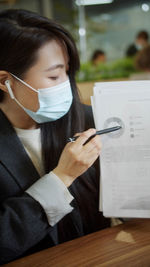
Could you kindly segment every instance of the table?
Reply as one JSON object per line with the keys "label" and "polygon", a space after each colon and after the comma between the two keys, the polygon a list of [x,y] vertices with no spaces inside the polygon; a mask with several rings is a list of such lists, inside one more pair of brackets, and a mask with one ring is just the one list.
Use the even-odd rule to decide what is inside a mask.
{"label": "table", "polygon": [[[82,103],[89,105],[91,105],[91,97],[93,94],[93,89],[95,82],[93,81],[84,81],[86,82],[81,82],[77,83],[77,85],[79,92],[80,98]],[[126,78],[119,78],[119,79],[103,80],[98,81],[101,82],[108,82],[112,81],[110,82],[117,81],[126,81],[130,79]]]}
{"label": "table", "polygon": [[88,235],[62,244],[42,251],[23,258],[2,266],[15,267],[71,267],[75,266],[80,267],[93,267],[97,266],[116,267],[150,267],[150,219],[133,219],[120,225],[97,232]]}

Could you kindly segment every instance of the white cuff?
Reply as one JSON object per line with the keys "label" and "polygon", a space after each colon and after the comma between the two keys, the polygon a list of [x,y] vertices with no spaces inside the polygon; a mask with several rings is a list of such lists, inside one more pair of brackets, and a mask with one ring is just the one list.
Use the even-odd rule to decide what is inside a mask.
{"label": "white cuff", "polygon": [[35,199],[35,200],[39,202],[45,211],[49,224],[52,226],[56,224],[59,221],[66,215],[72,211],[73,209],[70,204],[70,203],[73,199],[73,197],[63,182],[52,172],[49,172],[51,173],[45,175],[42,177],[29,188],[25,191]]}

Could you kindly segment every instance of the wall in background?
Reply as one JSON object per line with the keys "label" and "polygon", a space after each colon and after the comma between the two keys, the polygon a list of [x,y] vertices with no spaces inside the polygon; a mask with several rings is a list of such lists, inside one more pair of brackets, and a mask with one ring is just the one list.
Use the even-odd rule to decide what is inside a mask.
{"label": "wall in background", "polygon": [[40,1],[38,0],[15,0],[17,1],[13,0],[8,1],[2,0],[4,1],[0,1],[0,10],[6,9],[9,8],[20,8],[25,9],[36,12],[40,13],[41,9],[40,11]]}
{"label": "wall in background", "polygon": [[[86,42],[87,48],[86,53],[88,61],[92,54],[95,49],[102,49],[106,52],[107,56],[107,60],[110,61],[121,58],[125,55],[125,52],[129,44],[133,43],[133,42],[138,31],[145,29],[150,33],[150,29],[149,25],[150,21],[150,8],[148,12],[142,11],[141,6],[145,0],[114,0],[114,3],[117,3],[116,8],[110,9],[109,5],[101,5],[97,6],[85,7],[86,23]],[[79,37],[78,28],[79,30],[78,11],[77,7],[75,4],[75,0],[9,0],[0,0],[0,10],[7,8],[22,8],[37,12],[40,14],[50,17],[56,20],[61,24],[65,26],[72,34],[76,42],[78,48],[79,50]],[[6,2],[15,2],[15,4],[9,4],[5,5],[1,3]],[[150,0],[146,0],[146,3],[150,6]]]}
{"label": "wall in background", "polygon": [[142,11],[141,5],[136,5],[128,8],[120,9],[119,11],[92,16],[87,18],[87,22],[86,26],[87,30],[87,53],[89,58],[94,50],[99,48],[103,49],[106,53],[109,60],[113,60],[117,58],[122,58],[125,54],[125,52],[129,44],[133,43],[135,39],[136,34],[141,30],[147,30],[150,35],[150,10],[147,12]]}

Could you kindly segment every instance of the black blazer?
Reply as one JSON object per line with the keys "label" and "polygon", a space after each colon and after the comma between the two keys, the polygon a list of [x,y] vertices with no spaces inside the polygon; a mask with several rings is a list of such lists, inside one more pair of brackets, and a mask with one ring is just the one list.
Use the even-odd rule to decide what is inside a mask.
{"label": "black blazer", "polygon": [[[104,218],[100,212],[98,212],[98,192],[99,186],[98,182],[99,178],[96,174],[94,168],[90,168],[89,174],[85,181],[86,174],[84,175],[84,179],[80,177],[68,188],[75,199],[74,199],[71,204],[74,208],[72,212],[67,215],[58,223],[53,227],[49,226],[45,213],[40,204],[24,191],[40,178],[38,173],[31,161],[11,124],[0,109],[0,264],[6,263],[15,259],[32,253],[45,248],[53,246],[58,244],[103,228],[111,225],[108,219]],[[85,106],[86,114],[88,114],[87,124],[91,124],[92,128],[94,125],[90,107]]]}

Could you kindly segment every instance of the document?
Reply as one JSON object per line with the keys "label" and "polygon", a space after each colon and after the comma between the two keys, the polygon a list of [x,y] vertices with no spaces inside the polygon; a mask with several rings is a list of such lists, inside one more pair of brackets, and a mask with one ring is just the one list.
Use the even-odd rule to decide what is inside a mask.
{"label": "document", "polygon": [[94,87],[93,97],[91,97],[93,111],[96,129],[99,130],[115,126],[122,126],[120,130],[114,132],[101,135],[102,148],[100,158],[100,169],[101,173],[100,188],[100,209],[106,217],[135,217],[150,218],[150,81],[129,81],[125,82],[114,82],[96,83]]}

